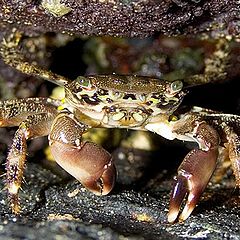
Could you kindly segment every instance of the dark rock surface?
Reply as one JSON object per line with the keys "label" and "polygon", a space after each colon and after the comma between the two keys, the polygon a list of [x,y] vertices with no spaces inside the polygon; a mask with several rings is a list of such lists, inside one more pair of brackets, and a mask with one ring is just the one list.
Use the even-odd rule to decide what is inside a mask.
{"label": "dark rock surface", "polygon": [[[233,179],[227,175],[221,184],[210,184],[201,201],[189,219],[185,223],[168,224],[166,219],[170,191],[172,183],[172,169],[167,169],[153,174],[151,179],[144,177],[140,179],[132,174],[128,175],[128,171],[123,170],[128,168],[129,162],[125,159],[121,159],[121,163],[116,159],[118,170],[122,173],[114,190],[109,196],[98,197],[85,190],[78,182],[71,179],[61,178],[50,171],[35,163],[28,163],[25,176],[25,182],[21,196],[22,215],[18,217],[13,216],[10,212],[5,191],[1,191],[1,208],[0,239],[7,239],[171,239],[240,239],[240,227],[239,218],[240,214],[239,201],[239,193],[235,188]],[[132,166],[131,172],[147,169],[149,162],[145,165],[136,161]],[[160,167],[155,160],[155,170]],[[124,179],[129,183],[124,185]],[[5,187],[1,182],[1,188]],[[151,173],[146,171],[146,175]]]}
{"label": "dark rock surface", "polygon": [[[223,0],[199,0],[195,1],[177,0],[131,0],[127,1],[117,0],[110,1],[106,0],[92,0],[82,1],[72,0],[50,1],[46,0],[38,1],[34,0],[26,1],[20,1],[10,0],[8,1],[0,0],[0,28],[12,26],[27,33],[40,33],[52,31],[57,32],[66,32],[74,34],[126,36],[131,37],[137,36],[144,37],[151,35],[156,32],[160,32],[169,35],[177,34],[207,32],[214,37],[218,36],[222,34],[227,35],[239,36],[240,30],[240,7],[238,1],[234,0],[225,1]],[[49,3],[55,3],[53,6]],[[62,7],[63,11],[59,11]]]}

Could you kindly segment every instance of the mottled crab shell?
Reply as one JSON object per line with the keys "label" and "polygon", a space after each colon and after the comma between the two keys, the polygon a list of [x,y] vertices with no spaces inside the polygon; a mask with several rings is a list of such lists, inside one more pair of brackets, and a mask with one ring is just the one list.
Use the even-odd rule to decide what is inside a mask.
{"label": "mottled crab shell", "polygon": [[161,80],[146,77],[110,75],[110,76],[101,75],[99,76],[78,77],[75,81],[65,85],[66,97],[66,101],[71,107],[73,106],[78,109],[84,114],[92,120],[99,121],[100,126],[107,127],[135,128],[142,126],[153,118],[162,114],[169,115],[174,112],[181,102],[185,94],[182,90],[183,85],[181,81],[175,81],[171,83]]}

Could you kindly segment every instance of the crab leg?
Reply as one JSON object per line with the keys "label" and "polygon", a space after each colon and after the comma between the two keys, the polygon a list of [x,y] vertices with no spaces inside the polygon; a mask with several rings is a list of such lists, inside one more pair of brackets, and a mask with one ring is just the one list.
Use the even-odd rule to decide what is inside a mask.
{"label": "crab leg", "polygon": [[194,130],[194,134],[193,136],[199,144],[200,149],[195,149],[189,152],[183,161],[178,170],[178,174],[175,179],[175,182],[171,196],[168,217],[168,222],[174,222],[178,217],[182,203],[186,197],[186,202],[182,212],[179,217],[180,221],[183,221],[187,219],[195,207],[198,202],[200,197],[209,181],[216,166],[218,154],[218,150],[219,138],[217,132],[211,127],[204,122],[200,122]]}
{"label": "crab leg", "polygon": [[100,146],[91,142],[82,142],[82,134],[89,130],[87,125],[77,121],[72,114],[67,113],[63,113],[58,115],[58,116],[54,121],[51,132],[49,136],[50,149],[57,163],[78,180],[90,191],[97,195],[104,195],[109,193],[113,188],[115,181],[116,171],[110,154]]}
{"label": "crab leg", "polygon": [[18,192],[21,185],[26,157],[27,149],[27,140],[31,138],[48,135],[54,115],[46,113],[42,113],[36,115],[28,116],[26,120],[22,122],[16,132],[14,137],[12,146],[8,154],[7,159],[6,168],[7,172],[7,176],[6,183],[9,196],[13,213],[19,214],[20,210],[19,202],[18,197]]}
{"label": "crab leg", "polygon": [[39,76],[58,85],[62,86],[68,83],[69,83],[69,79],[66,78],[62,76],[51,72],[52,71],[45,70],[35,65],[28,63],[24,58],[24,57],[19,49],[19,45],[22,38],[22,34],[15,29],[13,29],[11,34],[6,38],[3,38],[2,43],[1,41],[0,53],[5,63],[9,65],[23,73],[38,77]]}
{"label": "crab leg", "polygon": [[40,97],[42,98],[27,98],[10,100],[0,101],[0,127],[7,127],[18,126],[20,125],[22,121],[26,120],[28,116],[35,115],[35,114],[48,113],[50,117],[50,115],[57,115],[57,107],[62,103],[58,100],[53,100],[55,99]]}
{"label": "crab leg", "polygon": [[231,161],[236,181],[236,185],[240,188],[240,138],[236,133],[231,130],[230,129],[230,133],[229,131],[225,131],[228,133],[227,135],[229,147],[229,157]]}
{"label": "crab leg", "polygon": [[47,135],[49,133],[51,124],[57,112],[58,101],[53,100],[49,98],[26,98],[28,99],[23,99],[0,101],[0,127],[4,127],[19,126],[19,128],[16,132],[14,137],[12,146],[8,154],[7,159],[6,167],[7,173],[7,178],[6,183],[9,196],[11,204],[12,211],[17,214],[20,212],[19,202],[18,197],[18,192],[22,181],[27,149],[26,141],[30,138]]}

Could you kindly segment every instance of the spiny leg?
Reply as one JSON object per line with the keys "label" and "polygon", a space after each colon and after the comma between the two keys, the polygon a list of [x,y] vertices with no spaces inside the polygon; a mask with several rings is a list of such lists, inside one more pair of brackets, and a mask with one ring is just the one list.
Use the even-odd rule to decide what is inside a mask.
{"label": "spiny leg", "polygon": [[0,127],[6,127],[19,126],[19,125],[22,121],[26,120],[28,116],[36,114],[45,113],[47,113],[51,115],[53,114],[57,115],[58,112],[57,109],[61,104],[61,101],[49,98],[39,97],[41,98],[32,98],[16,99],[10,100],[0,101]]}
{"label": "spiny leg", "polygon": [[205,122],[200,122],[194,130],[194,137],[198,143],[201,149],[195,149],[189,152],[178,169],[178,174],[175,179],[175,182],[170,200],[170,204],[169,208],[168,219],[169,222],[174,222],[177,218],[180,212],[181,205],[186,197],[187,197],[185,205],[182,212],[179,217],[179,221],[183,221],[187,219],[195,207],[199,200],[206,186],[209,181],[216,166],[218,154],[219,137],[216,131]]}
{"label": "spiny leg", "polygon": [[5,63],[20,71],[20,72],[34,76],[37,76],[43,78],[56,84],[62,86],[70,82],[70,80],[60,75],[51,72],[51,71],[43,69],[26,61],[22,53],[20,52],[19,47],[22,38],[22,34],[15,29],[13,29],[12,33],[7,36],[7,38],[3,38],[0,48],[0,53]]}
{"label": "spiny leg", "polygon": [[115,181],[116,171],[110,154],[100,146],[91,142],[82,142],[82,135],[88,130],[88,126],[76,120],[72,113],[62,113],[54,120],[49,138],[50,148],[56,161],[59,165],[83,184],[90,191],[97,195],[104,195],[109,193],[113,188]]}
{"label": "spiny leg", "polygon": [[6,183],[10,201],[11,207],[14,214],[19,214],[20,210],[18,195],[18,192],[21,185],[25,163],[27,150],[27,141],[28,139],[46,135],[49,133],[51,125],[54,115],[50,115],[46,113],[28,116],[26,120],[21,123],[19,127],[14,136],[13,143],[7,157],[7,161],[6,165],[7,175]]}
{"label": "spiny leg", "polygon": [[60,101],[47,98],[28,98],[26,99],[20,99],[12,100],[0,101],[0,127],[4,127],[19,126],[19,128],[16,132],[14,137],[12,146],[8,154],[6,167],[7,171],[7,187],[11,203],[12,209],[14,213],[19,213],[20,210],[18,200],[18,191],[20,187],[22,179],[25,160],[26,158],[26,150],[27,146],[26,143],[27,139],[35,137],[47,135],[50,130],[51,124],[58,112],[57,108],[60,104]]}
{"label": "spiny leg", "polygon": [[228,39],[224,38],[218,38],[216,44],[216,48],[212,55],[205,59],[205,65],[204,72],[201,74],[192,75],[192,76],[186,78],[185,81],[186,82],[192,85],[196,85],[217,82],[225,79],[227,75],[227,71],[229,67],[230,59],[230,43],[231,43]]}
{"label": "spiny leg", "polygon": [[19,214],[20,210],[19,202],[18,197],[18,192],[21,185],[25,163],[27,150],[27,140],[33,138],[47,135],[49,133],[53,119],[55,115],[51,115],[47,113],[43,113],[35,115],[28,116],[26,120],[21,123],[19,127],[14,136],[13,143],[7,157],[7,161],[6,165],[7,175],[6,183],[10,201],[12,210],[14,214]]}
{"label": "spiny leg", "polygon": [[240,138],[232,129],[228,128],[226,132],[227,132],[228,145],[229,149],[229,157],[231,161],[232,166],[236,181],[236,184],[239,189],[240,187]]}
{"label": "spiny leg", "polygon": [[215,184],[219,184],[223,179],[227,172],[231,166],[231,162],[229,156],[229,148],[228,144],[224,144],[224,147],[220,146],[219,149],[218,163],[217,168],[216,168],[213,176],[211,180],[212,183]]}

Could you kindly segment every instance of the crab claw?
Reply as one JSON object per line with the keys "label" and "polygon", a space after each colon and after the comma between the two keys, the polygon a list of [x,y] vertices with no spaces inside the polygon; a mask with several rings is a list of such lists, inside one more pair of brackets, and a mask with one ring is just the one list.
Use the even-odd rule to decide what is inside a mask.
{"label": "crab claw", "polygon": [[[218,135],[215,130],[208,125],[204,123],[197,129],[197,140],[201,143],[200,147],[205,148],[205,150],[197,149],[192,150],[188,153],[179,167],[177,176],[176,176],[174,185],[170,200],[170,204],[169,208],[168,219],[169,222],[175,222],[178,217],[180,221],[185,221],[189,217],[199,200],[211,177],[216,167],[217,160],[218,156]],[[180,215],[180,210],[181,206],[185,199],[186,199],[185,205]],[[206,140],[209,139],[208,143]]]}
{"label": "crab claw", "polygon": [[51,151],[57,163],[70,174],[82,183],[86,188],[92,192],[97,195],[105,195],[109,193],[112,189],[115,183],[116,171],[115,167],[113,163],[111,155],[104,149],[100,146],[91,142],[87,142],[83,143],[78,147],[68,144],[56,141],[54,141],[50,146]]}
{"label": "crab claw", "polygon": [[187,195],[186,203],[181,214],[179,218],[180,221],[183,221],[187,219],[195,207],[198,202],[200,197],[209,181],[216,166],[216,161],[218,154],[217,148],[207,152],[200,150],[195,149],[190,152],[185,158],[178,170],[178,174],[176,177],[175,182],[170,201],[170,204],[168,216],[168,222],[174,222],[177,218],[179,214],[181,205]]}

